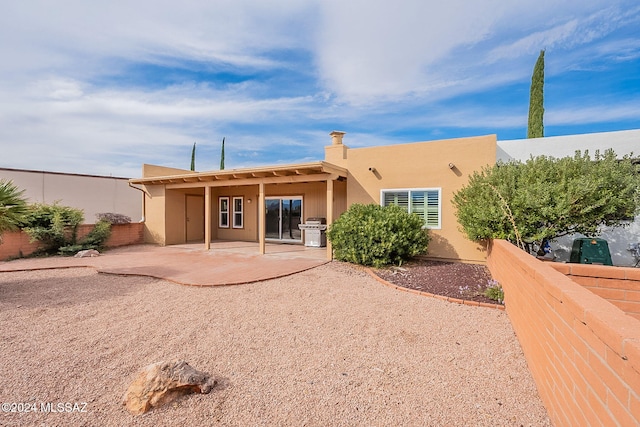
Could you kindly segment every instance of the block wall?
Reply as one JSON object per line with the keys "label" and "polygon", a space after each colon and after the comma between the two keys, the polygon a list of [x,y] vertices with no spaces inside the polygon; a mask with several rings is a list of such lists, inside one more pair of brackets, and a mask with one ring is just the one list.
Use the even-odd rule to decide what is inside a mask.
{"label": "block wall", "polygon": [[640,321],[626,314],[618,308],[545,263],[534,258],[506,241],[496,240],[490,245],[487,264],[493,276],[504,288],[506,309],[524,352],[528,365],[553,424],[559,426],[637,426],[640,422]]}
{"label": "block wall", "polygon": [[571,277],[571,279],[597,295],[605,299],[629,315],[640,320],[640,268],[603,266],[599,265],[567,264],[549,263],[553,268],[562,273]]}
{"label": "block wall", "polygon": [[[39,242],[31,243],[28,235],[23,232],[8,232],[1,235],[0,250],[0,261],[30,255],[36,251],[40,246]],[[144,223],[131,223],[129,224],[112,225],[111,235],[106,243],[106,247],[115,247],[143,243],[144,227]],[[81,224],[78,230],[78,238],[80,239],[88,234],[93,228],[94,224]]]}
{"label": "block wall", "polygon": [[40,242],[35,242],[31,243],[28,235],[23,232],[5,232],[0,237],[0,262],[9,259],[32,255],[40,246]]}

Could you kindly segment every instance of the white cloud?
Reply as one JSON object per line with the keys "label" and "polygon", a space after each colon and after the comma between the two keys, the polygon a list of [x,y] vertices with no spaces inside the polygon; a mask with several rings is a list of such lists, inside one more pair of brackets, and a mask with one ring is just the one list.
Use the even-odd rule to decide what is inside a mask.
{"label": "white cloud", "polygon": [[577,0],[570,0],[560,3],[548,0],[530,0],[514,2],[488,0],[473,2],[454,0],[443,3],[406,0],[392,3],[381,0],[350,2],[331,0],[324,3],[324,25],[318,40],[319,66],[327,86],[341,98],[354,103],[366,103],[409,96],[433,99],[481,88],[499,81],[496,76],[508,69],[513,81],[529,73],[532,66],[531,56],[544,48],[555,49],[559,52],[579,47],[607,34],[617,27],[637,18],[637,8],[627,9],[615,3],[631,5],[629,1],[612,2],[601,0],[587,3]]}
{"label": "white cloud", "polygon": [[[450,100],[528,79],[539,49],[547,47],[547,75],[595,66],[592,60],[625,62],[640,57],[640,40],[633,30],[640,17],[636,0],[523,0],[512,2],[501,0],[398,1],[368,0],[188,0],[170,3],[149,0],[96,2],[77,0],[27,0],[6,3],[0,15],[0,124],[1,166],[126,175],[137,174],[141,163],[152,162],[181,167],[183,147],[189,149],[194,140],[219,142],[219,137],[233,135],[239,166],[319,157],[333,127],[346,130],[352,146],[375,145],[399,141],[392,133],[412,126],[432,136],[441,128],[474,129],[526,127],[526,105],[521,108],[474,100],[465,105]],[[174,83],[134,80],[119,85],[117,78],[126,78],[130,66],[150,64],[187,69],[199,67],[246,76],[265,73],[279,81],[275,91],[269,78],[217,85],[177,78]],[[547,109],[548,124],[630,120],[639,117],[632,101],[617,106],[602,101],[602,105],[586,103],[579,108]],[[287,80],[292,70],[310,80],[302,83]],[[628,32],[625,37],[607,38],[624,25]],[[271,148],[275,143],[288,148],[277,152]]]}
{"label": "white cloud", "polygon": [[86,70],[99,71],[102,59],[115,57],[133,60],[151,60],[170,57],[192,60],[215,61],[243,67],[273,67],[279,63],[265,56],[267,52],[277,49],[299,48],[307,43],[306,31],[313,28],[310,11],[314,4],[289,0],[251,1],[246,0],[186,1],[170,3],[147,0],[130,1],[88,2],[80,0],[63,0],[52,2],[45,0],[28,0],[23,2],[12,2],[4,6],[0,19],[0,55],[13,59],[2,64],[4,70],[45,69],[66,70],[81,73]]}
{"label": "white cloud", "polygon": [[605,109],[600,105],[586,105],[578,107],[562,107],[546,112],[545,119],[545,123],[549,125],[573,125],[587,123],[598,123],[628,121],[640,122],[640,106],[637,101],[629,101],[625,102],[617,102],[613,105],[608,105]]}
{"label": "white cloud", "polygon": [[[178,153],[184,147],[189,148],[194,141],[217,145],[229,125],[283,123],[309,114],[313,98],[303,97],[268,99],[254,99],[233,89],[229,92],[213,90],[206,85],[191,84],[181,87],[170,87],[157,90],[119,90],[96,88],[76,80],[55,78],[36,81],[24,93],[20,87],[12,90],[5,87],[1,92],[5,101],[0,106],[0,140],[4,149],[0,166],[33,169],[111,174],[125,176],[138,176],[141,163],[154,163],[183,168]],[[275,142],[280,146],[302,146],[302,141],[281,131],[263,132],[254,136],[234,135],[235,152],[275,153],[268,147]],[[245,165],[248,159],[238,158]],[[249,159],[253,162],[265,159]]]}
{"label": "white cloud", "polygon": [[427,71],[457,48],[463,45],[476,43],[488,36],[496,17],[501,15],[505,2],[497,0],[489,0],[482,2],[469,2],[462,0],[449,1],[446,5],[420,1],[389,2],[381,0],[365,0],[350,2],[332,0],[323,2],[323,24],[317,43],[320,70],[327,83],[335,92],[351,101],[359,97],[382,96],[404,94],[425,86],[425,82],[432,86],[448,86],[447,82],[439,82],[439,76],[432,79]]}

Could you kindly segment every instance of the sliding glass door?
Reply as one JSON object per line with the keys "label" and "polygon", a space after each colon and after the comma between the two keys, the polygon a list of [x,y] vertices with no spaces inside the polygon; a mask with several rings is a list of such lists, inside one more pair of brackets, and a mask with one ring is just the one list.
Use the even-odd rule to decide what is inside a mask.
{"label": "sliding glass door", "polygon": [[302,197],[293,196],[291,197],[266,197],[265,202],[266,219],[265,223],[266,233],[265,238],[271,240],[277,240],[285,242],[302,242],[302,234],[298,226],[302,221]]}

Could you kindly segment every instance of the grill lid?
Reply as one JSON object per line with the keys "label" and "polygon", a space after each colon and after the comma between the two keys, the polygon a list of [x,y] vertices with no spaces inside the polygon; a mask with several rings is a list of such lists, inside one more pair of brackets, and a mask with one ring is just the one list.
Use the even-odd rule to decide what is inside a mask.
{"label": "grill lid", "polygon": [[326,218],[318,217],[307,218],[305,224],[326,224]]}

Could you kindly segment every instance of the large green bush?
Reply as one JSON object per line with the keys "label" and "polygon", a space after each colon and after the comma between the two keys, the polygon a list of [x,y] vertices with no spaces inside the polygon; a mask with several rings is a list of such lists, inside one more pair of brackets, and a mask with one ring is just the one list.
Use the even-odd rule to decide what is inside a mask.
{"label": "large green bush", "polygon": [[378,267],[388,264],[399,264],[412,257],[426,252],[429,240],[427,232],[423,227],[424,221],[417,215],[408,213],[403,209],[397,206],[387,206],[354,204],[329,227],[326,235],[333,247],[335,259],[358,264]]}
{"label": "large green bush", "polygon": [[626,220],[633,219],[640,209],[640,167],[634,163],[629,155],[619,159],[612,150],[607,150],[603,155],[597,151],[593,159],[588,153],[577,152],[573,157],[557,158],[543,156],[533,157],[525,162],[500,163],[472,174],[467,185],[454,194],[453,203],[462,230],[470,240],[480,241],[496,238],[506,239],[521,245],[535,242],[542,248],[544,242],[575,233],[597,236],[602,226],[616,227],[624,225]]}
{"label": "large green bush", "polygon": [[99,220],[91,231],[82,239],[78,242],[77,231],[84,218],[82,210],[57,204],[57,202],[51,205],[45,204],[32,204],[24,218],[23,230],[30,236],[32,241],[40,241],[43,245],[42,252],[49,254],[73,255],[81,250],[92,249],[103,249],[105,244],[111,233],[111,220],[116,218],[115,214],[109,214]]}
{"label": "large green bush", "polygon": [[84,219],[82,210],[60,205],[57,202],[51,205],[45,204],[37,204],[31,205],[29,211],[25,216],[23,229],[30,237],[32,241],[39,241],[44,245],[43,252],[50,253],[56,253],[60,247],[76,244],[78,227]]}

